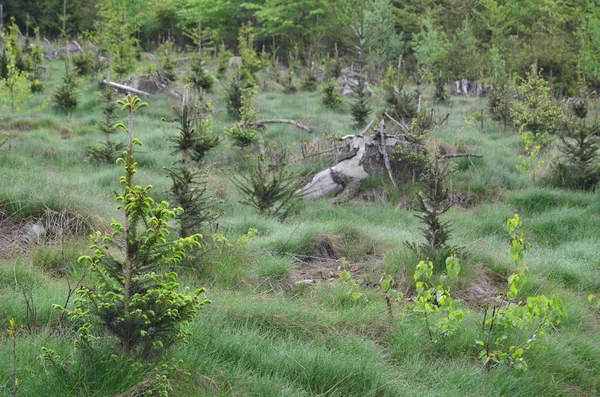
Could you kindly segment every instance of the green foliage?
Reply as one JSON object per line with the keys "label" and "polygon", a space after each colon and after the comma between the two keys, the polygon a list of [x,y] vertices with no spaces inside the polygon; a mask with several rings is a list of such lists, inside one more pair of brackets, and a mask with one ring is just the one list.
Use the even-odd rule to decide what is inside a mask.
{"label": "green foliage", "polygon": [[72,73],[68,62],[65,62],[65,70],[62,74],[62,80],[61,84],[55,92],[53,98],[54,105],[58,112],[69,114],[73,112],[78,107],[78,101],[77,82],[75,77]]}
{"label": "green foliage", "polygon": [[447,103],[449,99],[449,96],[446,89],[446,81],[443,76],[439,75],[435,80],[435,87],[434,98],[435,102],[440,103]]}
{"label": "green foliage", "polygon": [[532,65],[531,71],[518,87],[518,92],[523,101],[514,100],[512,105],[513,117],[521,135],[526,155],[520,156],[521,162],[517,167],[519,171],[530,175],[532,183],[536,183],[536,172],[545,164],[539,157],[542,148],[551,141],[551,137],[555,132],[562,117],[562,112],[559,106],[554,103],[549,86],[538,71],[536,65]]}
{"label": "green foliage", "polygon": [[19,110],[21,105],[31,97],[31,85],[28,73],[19,70],[17,66],[17,56],[19,53],[13,45],[10,39],[6,43],[5,50],[7,61],[6,67],[7,69],[6,77],[1,80],[2,84],[0,87],[0,97],[5,106],[10,106],[11,111],[14,115],[15,110]]}
{"label": "green foliage", "polygon": [[96,60],[93,52],[88,49],[77,53],[72,56],[72,60],[75,71],[78,76],[89,76],[95,73],[96,65]]}
{"label": "green foliage", "polygon": [[284,92],[288,94],[295,94],[298,90],[295,79],[296,75],[295,68],[295,61],[294,57],[289,53],[288,59],[287,72],[282,83]]}
{"label": "green foliage", "polygon": [[240,121],[234,124],[231,128],[226,131],[226,135],[233,144],[242,148],[248,146],[255,144],[259,141],[259,127],[253,123],[256,119],[257,112],[253,107],[253,99],[257,92],[255,88],[246,88],[242,90],[242,99],[243,103],[240,110]]}
{"label": "green foliage", "polygon": [[44,85],[42,81],[42,76],[44,72],[43,63],[44,63],[44,59],[40,44],[39,34],[39,30],[36,28],[36,38],[35,43],[29,55],[31,65],[32,75],[33,80],[31,83],[31,89],[32,93],[36,93],[44,91]]}
{"label": "green foliage", "polygon": [[336,44],[335,51],[335,56],[330,59],[326,65],[325,78],[327,80],[333,79],[337,80],[341,76],[343,67],[342,61],[338,53]]}
{"label": "green foliage", "polygon": [[584,21],[577,32],[582,44],[581,52],[579,61],[584,74],[590,80],[594,82],[600,81],[600,6],[594,3],[588,3],[589,11]]}
{"label": "green foliage", "polygon": [[505,81],[500,81],[496,84],[495,84],[488,97],[488,109],[490,116],[494,121],[502,123],[502,125],[505,129],[513,123],[512,113],[512,109],[513,98],[515,94],[514,89],[510,83]]}
{"label": "green foliage", "polygon": [[365,291],[353,277],[351,272],[352,268],[351,264],[344,258],[339,258],[340,265],[338,268],[339,273],[338,276],[342,285],[347,288],[349,288],[347,294],[351,297],[352,301],[356,302],[360,301],[365,302],[369,302],[369,298],[365,293]]}
{"label": "green foliage", "polygon": [[420,142],[413,142],[412,144],[406,147],[399,145],[393,151],[391,158],[393,167],[398,170],[402,170],[402,172],[395,172],[395,178],[400,181],[410,184],[415,184],[424,173],[426,173],[431,161],[430,157],[424,149]]}
{"label": "green foliage", "polygon": [[27,57],[22,50],[19,41],[20,32],[19,28],[15,22],[15,17],[10,18],[11,23],[7,27],[8,34],[3,35],[6,44],[3,50],[3,56],[0,65],[0,69],[2,73],[1,77],[6,79],[8,70],[7,67],[10,55],[15,58],[9,62],[14,62],[16,69],[23,72],[31,72],[31,62],[29,62]]}
{"label": "green foliage", "polygon": [[138,17],[139,15],[131,10],[131,4],[124,0],[100,0],[97,7],[99,18],[96,24],[96,28],[101,49],[104,51],[110,60],[110,68],[120,77],[134,69],[136,59],[136,49],[139,43],[135,36],[139,29]]}
{"label": "green foliage", "polygon": [[513,101],[513,115],[516,125],[521,133],[526,132],[532,133],[536,142],[543,136],[548,136],[555,132],[562,115],[561,109],[553,100],[550,87],[547,81],[543,78],[535,63],[525,79],[523,79],[517,90],[522,99]]}
{"label": "green foliage", "polygon": [[187,75],[186,80],[187,83],[198,92],[201,97],[204,92],[208,93],[212,92],[215,80],[205,68],[205,63],[201,56],[197,55],[190,56],[190,73]]}
{"label": "green foliage", "polygon": [[256,78],[256,73],[264,68],[263,62],[258,55],[255,48],[255,42],[254,29],[251,23],[248,23],[243,25],[240,29],[238,37],[238,45],[239,53],[242,59],[242,67],[246,69],[251,73],[252,77]]}
{"label": "green foliage", "polygon": [[312,92],[316,91],[318,81],[316,76],[315,75],[313,70],[309,69],[304,77],[304,78],[302,82],[302,90],[310,92]]}
{"label": "green foliage", "polygon": [[528,131],[521,132],[522,141],[524,146],[525,155],[519,156],[521,162],[515,167],[519,172],[529,175],[532,183],[536,182],[537,171],[541,169],[545,163],[542,159],[539,158],[541,150],[550,140],[549,134],[544,134],[537,136],[533,133]]}
{"label": "green foliage", "polygon": [[400,121],[409,124],[418,112],[418,108],[419,94],[416,92],[412,94],[406,93],[403,88],[404,86],[404,76],[397,69],[390,65],[386,72],[386,77],[383,85],[385,92],[385,105],[384,112],[389,115],[397,121]]}
{"label": "green foliage", "polygon": [[403,33],[398,34],[396,28],[393,17],[396,10],[392,5],[390,0],[369,0],[365,2],[364,18],[365,30],[369,37],[369,44],[368,49],[369,53],[369,58],[374,60],[382,65],[389,61],[396,61],[398,56],[404,52]]}
{"label": "green foliage", "polygon": [[600,126],[596,118],[591,125],[586,124],[587,108],[587,102],[583,99],[571,104],[571,114],[560,124],[558,136],[560,143],[559,148],[562,154],[554,171],[555,181],[560,186],[565,186],[576,189],[590,190],[595,188],[600,180],[600,167],[598,163],[600,142]]}
{"label": "green foliage", "polygon": [[452,298],[449,287],[443,284],[448,280],[456,279],[461,269],[461,265],[455,256],[450,256],[445,260],[446,268],[446,274],[439,277],[440,284],[436,286],[431,285],[429,280],[433,277],[434,264],[430,262],[421,261],[416,267],[413,277],[416,283],[416,290],[417,294],[412,302],[407,302],[407,309],[413,313],[423,313],[430,341],[436,342],[439,335],[444,336],[448,336],[457,331],[458,327],[465,317],[465,313],[462,308],[461,302]]}
{"label": "green foliage", "polygon": [[[558,298],[548,298],[543,295],[527,297],[525,301],[518,300],[528,269],[524,261],[524,254],[529,248],[529,244],[521,230],[522,222],[516,213],[512,218],[507,220],[507,229],[511,239],[510,252],[516,271],[508,277],[506,290],[503,295],[497,298],[496,302],[485,308],[482,328],[483,338],[475,343],[482,348],[479,356],[488,371],[500,364],[507,363],[515,367],[518,372],[527,369],[527,363],[524,357],[525,353],[535,348],[538,340],[561,323],[567,316],[567,311],[562,300]],[[522,331],[528,334],[526,338],[517,342],[512,341],[510,333],[514,329]]]}
{"label": "green foliage", "polygon": [[421,220],[424,225],[423,233],[426,243],[417,244],[406,243],[416,253],[432,261],[437,268],[442,266],[446,258],[458,252],[459,248],[447,245],[450,238],[451,226],[449,221],[441,221],[440,217],[450,209],[453,205],[449,198],[449,190],[447,186],[450,182],[453,174],[451,163],[445,162],[434,155],[420,183],[421,189],[416,198],[415,209],[418,213],[417,217]]}
{"label": "green foliage", "polygon": [[[172,41],[164,41],[159,47],[158,51],[160,62],[160,67],[164,72],[165,77],[171,81],[177,80],[176,67],[175,57],[176,53],[174,49],[174,45]],[[194,66],[190,65],[192,70],[191,74],[198,74],[194,70]],[[196,87],[195,82],[191,82],[195,89]]]}
{"label": "green foliage", "polygon": [[106,84],[103,92],[99,92],[98,96],[103,106],[104,121],[103,120],[97,124],[97,128],[105,135],[105,143],[101,146],[91,146],[87,148],[87,154],[88,160],[95,162],[103,162],[109,164],[113,164],[125,149],[125,145],[122,143],[118,143],[111,141],[111,137],[117,130],[114,124],[114,113],[116,110],[116,106],[114,98],[114,89]]}
{"label": "green foliage", "polygon": [[178,124],[179,135],[169,137],[168,140],[174,143],[174,151],[172,155],[180,155],[181,159],[177,163],[175,168],[167,170],[172,181],[171,191],[176,202],[184,211],[177,216],[180,222],[179,237],[188,237],[213,224],[220,214],[214,211],[214,199],[207,194],[203,173],[194,169],[190,163],[190,158],[200,161],[210,149],[218,144],[218,137],[209,132],[205,123],[210,123],[210,116],[203,115],[197,107],[189,103],[189,98],[186,98],[179,108],[172,108],[176,116],[175,120]]}
{"label": "green foliage", "polygon": [[232,182],[244,197],[241,203],[255,207],[260,213],[276,217],[281,220],[286,218],[297,202],[298,196],[297,192],[301,185],[301,180],[298,174],[288,170],[286,149],[276,148],[268,148],[268,151],[259,153],[254,159],[248,158],[246,162],[247,172],[239,172],[231,177]]}
{"label": "green foliage", "polygon": [[232,115],[241,120],[244,106],[245,106],[245,99],[248,95],[249,90],[256,91],[256,86],[255,81],[250,72],[246,68],[237,67],[234,71],[229,85],[226,90],[226,94],[227,108]]}
{"label": "green foliage", "polygon": [[260,23],[260,31],[262,38],[281,37],[286,51],[299,43],[309,43],[310,39],[314,37],[315,32],[322,31],[327,24],[331,25],[336,22],[332,2],[324,0],[299,0],[292,3],[275,0],[266,0],[257,6],[256,17]]}
{"label": "green foliage", "polygon": [[218,57],[217,76],[222,77],[220,78],[225,77],[227,71],[229,67],[229,61],[233,54],[232,52],[226,49],[224,45],[220,49]]}
{"label": "green foliage", "polygon": [[322,104],[327,107],[332,109],[336,109],[340,108],[343,103],[343,98],[340,92],[340,89],[336,79],[332,77],[324,82],[321,88],[321,94],[319,98]]}
{"label": "green foliage", "polygon": [[133,184],[133,176],[136,172],[133,147],[142,143],[133,134],[133,115],[148,104],[129,96],[119,103],[129,116],[128,126],[119,124],[128,134],[127,150],[119,161],[125,167],[125,175],[119,178],[124,190],[116,198],[125,218],[123,223],[113,220],[112,224],[113,232],[109,234],[96,233],[91,236],[93,256],[82,256],[79,261],[90,263],[92,271],[98,279],[98,284],[80,288],[73,318],[84,323],[79,329],[79,346],[92,346],[99,342],[96,326],[101,326],[117,338],[124,354],[146,357],[154,352],[160,352],[175,343],[183,341],[187,333],[181,328],[194,318],[198,309],[210,301],[200,299],[203,288],[190,295],[182,294],[174,272],[164,272],[165,268],[172,267],[184,259],[186,250],[199,245],[199,234],[169,242],[169,221],[182,212],[181,208],[170,209],[167,202],[156,203],[149,195],[150,185],[144,188]]}
{"label": "green foliage", "polygon": [[367,38],[367,34],[364,23],[364,13],[361,13],[358,23],[354,30],[355,37],[356,59],[360,67],[356,78],[357,84],[351,87],[353,92],[356,97],[356,101],[350,105],[350,111],[356,127],[360,128],[367,124],[369,116],[372,111],[370,100],[370,92],[368,86],[368,80],[366,52]]}
{"label": "green foliage", "polygon": [[365,77],[364,78],[361,73],[357,79],[358,83],[356,87],[352,87],[353,91],[356,96],[356,100],[350,106],[350,111],[356,127],[361,127],[365,126],[372,111],[370,103],[370,94]]}
{"label": "green foliage", "polygon": [[457,80],[466,79],[472,81],[476,81],[480,77],[482,66],[482,58],[479,51],[480,42],[475,35],[471,20],[465,17],[460,28],[456,33],[456,39],[452,40],[448,43],[447,58],[447,66],[444,72],[453,80]]}
{"label": "green foliage", "polygon": [[402,302],[404,298],[404,293],[400,292],[394,288],[395,282],[393,276],[384,273],[380,282],[379,286],[380,290],[384,293],[384,296],[388,310],[388,313],[390,317],[393,315],[393,308],[395,304],[403,303]]}
{"label": "green foliage", "polygon": [[432,81],[434,76],[438,75],[443,71],[444,63],[446,59],[448,51],[448,43],[445,34],[435,27],[431,19],[427,18],[423,22],[421,30],[418,34],[413,35],[413,48],[420,67],[427,80]]}
{"label": "green foliage", "polygon": [[[43,368],[51,379],[46,379],[45,391],[59,395],[119,395],[152,396],[161,397],[171,395],[172,387],[169,378],[176,375],[178,365],[169,360],[151,363],[144,363],[134,359],[124,358],[102,349],[86,349],[78,354],[73,354],[63,357],[53,349],[42,347],[42,353],[40,357],[44,364]],[[98,374],[104,374],[100,378]]]}

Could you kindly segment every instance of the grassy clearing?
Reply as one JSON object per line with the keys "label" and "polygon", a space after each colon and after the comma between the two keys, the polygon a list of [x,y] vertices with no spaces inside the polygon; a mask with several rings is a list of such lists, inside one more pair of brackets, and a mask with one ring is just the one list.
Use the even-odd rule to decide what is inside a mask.
{"label": "grassy clearing", "polygon": [[[450,112],[449,122],[434,133],[437,143],[444,147],[484,155],[483,159],[458,159],[452,194],[468,198],[468,205],[454,207],[446,217],[453,222],[453,244],[463,246],[470,252],[455,292],[466,296],[483,274],[491,274],[500,286],[512,269],[504,221],[518,211],[534,247],[525,256],[531,272],[524,289],[527,294],[557,295],[565,300],[570,317],[529,356],[529,370],[521,375],[504,366],[487,373],[478,359],[474,341],[480,337],[481,310],[474,304],[463,331],[436,344],[429,342],[421,317],[397,312],[390,319],[382,296],[372,287],[384,272],[394,275],[400,288],[410,293],[412,272],[418,260],[404,245],[405,241],[421,241],[420,223],[406,207],[410,189],[370,202],[355,200],[334,206],[327,199],[301,204],[285,222],[259,216],[254,209],[239,205],[240,198],[225,174],[249,152],[230,146],[224,136],[219,147],[208,155],[209,185],[212,194],[223,200],[218,231],[234,243],[252,227],[260,233],[247,246],[226,251],[205,241],[208,252],[178,269],[183,283],[191,288],[205,286],[214,303],[205,309],[189,327],[192,334],[188,344],[170,351],[170,358],[184,362],[170,380],[176,396],[220,395],[243,396],[482,396],[597,395],[600,385],[599,316],[586,304],[585,293],[599,293],[600,198],[598,194],[570,192],[529,185],[528,178],[515,170],[521,140],[514,131],[505,131],[486,121],[483,132],[473,118],[486,104],[477,98],[453,99],[450,107],[439,107],[440,113]],[[79,109],[71,116],[56,116],[50,106],[40,108],[53,88],[60,63],[52,63],[46,94],[36,96],[22,113],[14,116],[2,108],[3,131],[9,133],[9,143],[0,149],[0,209],[23,221],[42,214],[45,208],[94,215],[99,228],[117,215],[112,193],[118,188],[119,165],[90,164],[85,158],[85,147],[104,139],[93,125],[102,117],[95,95],[96,85],[87,82],[81,92]],[[22,287],[34,297],[38,329],[18,335],[18,373],[21,395],[110,396],[125,392],[148,380],[152,371],[106,356],[93,360],[72,356],[73,329],[55,327],[58,315],[51,305],[65,302],[67,283],[54,269],[66,259],[71,265],[73,282],[84,272],[73,259],[87,253],[85,235],[67,241],[65,254],[51,241],[31,249],[28,255],[0,262],[0,319],[4,325],[11,317],[24,324],[25,308]],[[264,136],[288,146],[294,158],[300,158],[300,144],[304,141],[328,145],[327,135],[353,132],[351,118],[343,112],[331,112],[319,106],[318,93],[285,94],[269,91],[256,96],[261,118],[291,118],[316,128],[311,136],[288,126],[270,126]],[[140,150],[138,184],[153,184],[156,199],[168,198],[169,181],[163,169],[174,162],[164,137],[176,133],[174,125],[160,120],[171,115],[172,99],[157,95],[136,123],[143,146]],[[370,304],[354,302],[338,280],[329,276],[343,256],[356,267],[356,277],[366,283]],[[59,376],[39,359],[43,345],[52,348],[63,357],[80,361],[81,372]],[[221,132],[234,121],[223,109],[222,86],[214,95],[216,131]],[[10,395],[12,370],[11,359],[0,362],[0,395]],[[327,166],[328,158],[294,162],[294,166],[307,173]],[[387,181],[374,179],[362,186],[373,191],[384,188]],[[2,333],[1,356],[12,357],[11,345]],[[317,278],[317,286],[295,285],[296,280],[308,277]]]}

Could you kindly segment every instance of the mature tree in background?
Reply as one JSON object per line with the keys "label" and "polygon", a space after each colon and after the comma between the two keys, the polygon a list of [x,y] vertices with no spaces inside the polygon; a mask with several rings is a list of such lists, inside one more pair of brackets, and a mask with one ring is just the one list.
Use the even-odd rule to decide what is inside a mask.
{"label": "mature tree in background", "polygon": [[394,7],[394,17],[397,27],[397,31],[403,32],[404,36],[404,40],[408,43],[414,35],[418,34],[421,30],[423,22],[426,17],[430,18],[434,16],[438,8],[436,0],[392,0],[392,4]]}
{"label": "mature tree in background", "polygon": [[413,36],[413,47],[420,69],[428,81],[431,81],[442,72],[445,67],[444,63],[447,59],[448,47],[448,41],[445,34],[436,28],[433,24],[432,20],[426,19],[423,23],[421,31]]}
{"label": "mature tree in background", "polygon": [[365,5],[365,30],[369,36],[369,58],[383,64],[387,62],[397,60],[400,55],[402,55],[404,48],[403,37],[402,33],[398,34],[393,17],[393,7],[390,0],[368,0]]}
{"label": "mature tree in background", "polygon": [[600,6],[590,2],[589,7],[589,11],[584,22],[578,31],[578,35],[581,45],[581,53],[579,57],[579,61],[581,69],[584,75],[585,83],[589,86],[596,85],[600,80]]}
{"label": "mature tree in background", "polygon": [[[39,27],[42,35],[52,37],[58,36],[62,27],[62,23],[57,16],[63,14],[64,0],[31,1],[15,0],[6,0],[2,2],[5,21],[10,17],[14,17],[17,24],[25,34],[26,30],[33,31],[27,28],[35,26]],[[96,12],[96,6],[97,0],[68,0],[66,3],[66,13],[69,17],[66,23],[67,31],[72,34],[92,29]]]}
{"label": "mature tree in background", "polygon": [[313,44],[313,34],[320,29],[320,25],[327,24],[327,21],[335,17],[331,13],[330,2],[325,0],[298,0],[294,1],[282,0],[267,0],[263,6],[255,13],[260,25],[257,32],[259,38],[267,41],[271,38],[274,38],[279,46],[285,51],[294,47],[294,45],[298,45],[302,48]]}
{"label": "mature tree in background", "polygon": [[181,26],[189,28],[197,26],[200,19],[203,28],[208,28],[214,31],[217,41],[223,41],[234,46],[238,36],[238,30],[244,23],[256,21],[255,12],[260,9],[266,0],[175,0],[177,5],[176,7]]}
{"label": "mature tree in background", "polygon": [[449,41],[447,56],[447,76],[453,80],[467,79],[473,81],[478,80],[482,73],[482,57],[479,49],[480,43],[473,31],[470,19],[464,19],[461,27],[456,33],[456,39]]}
{"label": "mature tree in background", "polygon": [[136,9],[130,7],[132,3],[125,0],[101,0],[98,6],[100,19],[96,25],[98,37],[101,49],[104,51],[110,60],[111,69],[120,77],[133,69],[138,41],[135,36],[139,28],[138,18],[139,14]]}

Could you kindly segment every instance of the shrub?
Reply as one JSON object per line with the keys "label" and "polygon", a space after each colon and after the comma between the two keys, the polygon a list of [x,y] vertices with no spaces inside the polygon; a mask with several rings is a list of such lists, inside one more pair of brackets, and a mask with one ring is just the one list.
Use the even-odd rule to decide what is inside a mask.
{"label": "shrub", "polygon": [[312,92],[316,91],[318,82],[313,70],[311,68],[304,77],[303,81],[302,82],[302,89],[305,91]]}
{"label": "shrub", "polygon": [[76,53],[72,56],[72,60],[75,71],[78,76],[87,76],[92,75],[95,71],[96,66],[96,62],[94,54],[91,51],[87,50]]}
{"label": "shrub", "polygon": [[435,87],[434,98],[435,102],[441,103],[445,103],[449,100],[448,94],[446,90],[446,81],[443,76],[440,75],[436,78],[435,83]]}
{"label": "shrub", "polygon": [[256,73],[261,70],[264,66],[263,62],[255,51],[255,47],[254,40],[255,40],[254,29],[251,23],[246,23],[240,28],[238,38],[238,47],[240,55],[242,59],[242,64],[244,69],[248,70],[254,79],[256,78]]}
{"label": "shrub", "polygon": [[435,154],[420,184],[421,190],[416,198],[415,209],[418,213],[417,217],[424,223],[423,235],[426,243],[416,244],[407,243],[407,246],[418,254],[433,262],[436,268],[443,266],[446,258],[456,253],[462,249],[447,245],[450,239],[451,225],[449,221],[443,221],[439,218],[450,209],[453,205],[449,199],[449,191],[447,187],[453,175],[451,164],[440,159]]}
{"label": "shrub", "polygon": [[[511,237],[510,250],[516,272],[512,273],[508,278],[505,292],[484,309],[484,316],[481,327],[482,339],[475,342],[480,348],[479,357],[488,371],[500,364],[507,363],[515,367],[518,372],[527,369],[527,363],[524,358],[527,351],[534,350],[539,338],[544,336],[546,332],[550,332],[568,316],[564,303],[561,299],[554,297],[550,299],[543,295],[528,297],[524,300],[518,299],[524,284],[528,268],[524,261],[524,254],[529,248],[529,244],[521,230],[522,223],[517,213],[511,218],[506,221],[507,229]],[[519,330],[527,336],[523,339],[515,341],[515,337],[510,334],[513,329]]]}
{"label": "shrub", "polygon": [[512,125],[512,104],[514,93],[515,95],[514,89],[510,83],[506,82],[501,82],[493,87],[488,97],[488,108],[490,116],[494,121],[503,123],[501,124],[505,129],[510,125]]}
{"label": "shrub", "polygon": [[366,79],[362,74],[359,74],[358,80],[358,84],[352,88],[354,93],[356,96],[356,100],[350,107],[350,111],[356,127],[361,127],[367,124],[368,119],[370,114],[372,110],[370,104],[370,95]]}
{"label": "shrub", "polygon": [[166,41],[160,45],[158,51],[160,58],[160,68],[163,70],[165,77],[171,81],[177,80],[176,68],[176,64],[174,58],[175,53],[174,46],[172,41]]}
{"label": "shrub", "polygon": [[16,61],[18,53],[11,43],[11,40],[7,40],[6,45],[4,50],[6,54],[6,77],[2,79],[0,89],[0,96],[5,106],[10,106],[12,114],[19,109],[21,105],[31,97],[31,86],[28,74],[18,69]]}
{"label": "shrub", "polygon": [[200,96],[204,92],[208,93],[212,92],[214,84],[214,78],[210,74],[205,68],[203,59],[199,55],[195,55],[190,58],[190,71],[186,78],[186,82],[190,84],[191,87],[195,89]]}
{"label": "shrub", "polygon": [[235,69],[229,85],[226,90],[226,95],[227,107],[230,113],[236,118],[241,119],[242,115],[242,109],[244,105],[244,91],[250,89],[255,90],[255,81],[250,72],[246,69],[239,67]]}
{"label": "shrub", "polygon": [[210,301],[200,299],[201,289],[190,295],[179,293],[176,273],[163,271],[180,262],[185,256],[186,249],[199,246],[199,234],[169,242],[169,221],[182,212],[180,208],[171,209],[167,202],[155,203],[149,194],[150,186],[144,188],[133,184],[133,177],[136,172],[133,147],[142,143],[133,134],[133,115],[148,104],[130,96],[118,102],[129,115],[128,127],[118,124],[129,134],[126,155],[118,161],[125,166],[125,175],[119,178],[124,190],[116,197],[124,217],[123,223],[112,220],[113,233],[103,235],[99,232],[91,236],[93,256],[82,256],[79,261],[89,262],[99,281],[97,285],[81,287],[73,317],[84,321],[79,330],[79,345],[93,345],[99,338],[96,333],[97,326],[101,326],[116,337],[124,354],[147,357],[153,352],[158,352],[185,338],[186,333],[181,327],[194,318],[198,309]]}
{"label": "shrub", "polygon": [[217,76],[221,77],[225,77],[227,71],[229,67],[229,61],[233,54],[230,50],[226,50],[224,43],[221,47],[218,57]]}
{"label": "shrub", "polygon": [[518,93],[523,97],[522,101],[512,101],[512,113],[522,138],[526,155],[520,157],[521,162],[516,168],[521,172],[530,175],[532,184],[536,182],[536,172],[545,164],[539,157],[541,151],[551,140],[553,135],[556,131],[562,116],[561,108],[554,103],[549,85],[538,71],[536,65],[532,65],[531,70],[518,88]]}
{"label": "shrub", "polygon": [[31,92],[34,93],[42,92],[44,89],[44,85],[42,81],[42,75],[44,71],[43,67],[44,59],[40,44],[39,34],[39,30],[40,29],[36,28],[36,38],[35,43],[33,47],[29,56],[32,67],[32,71]]}
{"label": "shrub", "polygon": [[248,171],[244,173],[239,173],[231,177],[232,182],[245,198],[240,203],[253,206],[262,214],[275,216],[281,220],[285,219],[295,204],[297,196],[297,192],[301,185],[301,181],[298,175],[288,170],[285,150],[275,148],[271,148],[267,153],[262,152],[258,154],[254,160],[248,158],[246,163]]}
{"label": "shrub", "polygon": [[335,78],[331,78],[323,83],[321,90],[320,100],[323,105],[327,107],[332,109],[336,109],[340,107],[343,103],[343,98],[340,92],[339,87]]}
{"label": "shrub", "polygon": [[410,123],[413,118],[418,114],[418,93],[410,94],[403,91],[403,84],[401,81],[400,83],[385,85],[385,102],[386,100],[385,112],[393,118],[398,121],[406,123]]}
{"label": "shrub", "polygon": [[[171,192],[176,202],[184,211],[177,216],[180,222],[179,237],[188,237],[214,223],[219,215],[214,209],[214,200],[206,192],[206,184],[204,180],[204,174],[194,169],[190,163],[190,158],[195,154],[202,157],[210,149],[202,140],[207,137],[197,130],[197,121],[204,117],[197,107],[189,104],[189,99],[185,99],[179,108],[172,108],[176,116],[175,120],[179,125],[179,135],[168,137],[168,140],[174,143],[174,151],[172,155],[180,155],[181,157],[174,168],[167,170],[172,181]],[[202,152],[196,152],[198,147],[202,147]]]}
{"label": "shrub", "polygon": [[116,109],[114,98],[114,89],[106,84],[104,91],[99,93],[98,95],[103,105],[103,112],[105,117],[103,121],[97,124],[98,129],[105,134],[105,143],[101,146],[91,146],[87,148],[87,159],[94,162],[114,163],[126,148],[124,144],[111,141],[111,137],[117,130],[114,125],[114,113]]}
{"label": "shrub", "polygon": [[253,124],[256,118],[256,112],[253,108],[253,98],[256,93],[255,88],[247,88],[242,91],[243,104],[240,111],[241,113],[241,120],[233,125],[230,129],[226,131],[226,135],[234,145],[241,147],[245,147],[258,142],[259,138],[259,130],[257,126]]}
{"label": "shrub", "polygon": [[558,136],[560,140],[559,149],[562,155],[554,170],[554,181],[557,185],[586,190],[595,188],[600,180],[600,167],[598,163],[599,157],[598,151],[600,146],[600,124],[595,120],[590,124],[586,123],[587,107],[585,100],[581,100],[574,103],[571,107],[571,113],[560,125]]}
{"label": "shrub", "polygon": [[288,58],[288,64],[287,73],[282,83],[283,84],[284,92],[290,94],[296,93],[298,91],[298,87],[296,86],[295,75],[296,77],[294,60],[291,55]]}
{"label": "shrub", "polygon": [[77,83],[75,77],[71,72],[68,62],[65,62],[65,71],[62,75],[62,82],[58,89],[54,93],[53,99],[55,107],[60,113],[71,113],[78,107],[78,102]]}

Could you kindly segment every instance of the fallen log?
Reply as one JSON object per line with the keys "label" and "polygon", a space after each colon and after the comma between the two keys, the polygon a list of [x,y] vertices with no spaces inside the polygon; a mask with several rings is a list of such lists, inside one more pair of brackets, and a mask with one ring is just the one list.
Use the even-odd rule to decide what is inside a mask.
{"label": "fallen log", "polygon": [[483,158],[483,155],[468,153],[456,153],[454,154],[446,154],[437,156],[445,159],[458,158],[466,157]]}
{"label": "fallen log", "polygon": [[249,125],[263,128],[267,124],[288,124],[305,131],[309,133],[313,132],[311,128],[294,120],[280,119],[273,119],[267,120],[266,118],[262,120],[257,120],[253,122],[249,123]]}
{"label": "fallen log", "polygon": [[101,83],[107,85],[111,86],[111,87],[131,93],[138,95],[141,95],[150,96],[153,94],[130,87],[120,84],[116,83],[106,80],[102,80]]}

